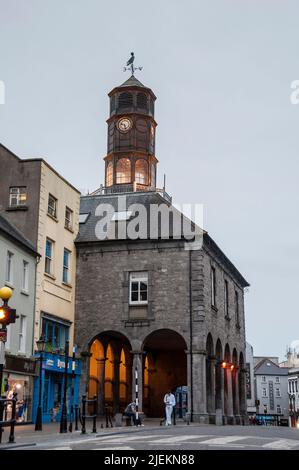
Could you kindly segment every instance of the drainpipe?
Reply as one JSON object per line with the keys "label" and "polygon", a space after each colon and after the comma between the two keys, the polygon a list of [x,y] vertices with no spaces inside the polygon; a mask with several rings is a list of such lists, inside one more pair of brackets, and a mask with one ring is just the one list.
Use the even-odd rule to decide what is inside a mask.
{"label": "drainpipe", "polygon": [[190,401],[191,399],[190,408],[190,421],[193,422],[193,338],[192,317],[192,264],[191,255],[192,251],[190,248],[189,253],[189,296],[190,328],[190,366],[191,370],[190,379]]}

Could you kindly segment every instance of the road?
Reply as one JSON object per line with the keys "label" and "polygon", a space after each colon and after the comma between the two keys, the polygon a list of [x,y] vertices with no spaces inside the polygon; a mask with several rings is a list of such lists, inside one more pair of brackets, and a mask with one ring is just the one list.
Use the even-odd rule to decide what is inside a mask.
{"label": "road", "polygon": [[229,450],[299,450],[299,429],[283,427],[261,426],[204,426],[187,425],[183,426],[138,428],[129,433],[121,430],[110,435],[87,436],[83,438],[79,435],[71,441],[66,435],[63,441],[45,442],[29,448],[31,450],[38,449],[57,450],[119,450],[146,450],[150,451],[157,450],[202,450],[206,449]]}

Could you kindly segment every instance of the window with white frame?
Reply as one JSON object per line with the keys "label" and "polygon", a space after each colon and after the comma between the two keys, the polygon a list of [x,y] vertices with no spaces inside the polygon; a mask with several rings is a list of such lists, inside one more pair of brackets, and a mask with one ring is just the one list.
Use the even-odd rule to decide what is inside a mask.
{"label": "window with white frame", "polygon": [[281,377],[277,376],[275,378],[275,383],[280,383],[280,378]]}
{"label": "window with white frame", "polygon": [[266,388],[262,388],[262,397],[267,397],[267,389]]}
{"label": "window with white frame", "polygon": [[29,286],[29,264],[27,261],[23,260],[22,280],[22,290],[28,292]]}
{"label": "window with white frame", "polygon": [[26,187],[10,187],[9,204],[10,207],[15,207],[22,206],[26,205],[27,199],[27,194]]}
{"label": "window with white frame", "polygon": [[70,260],[71,252],[65,248],[64,250],[63,261],[63,282],[65,283],[69,283],[69,278],[70,264]]}
{"label": "window with white frame", "polygon": [[262,381],[264,383],[266,383],[266,376],[262,376],[261,382]]}
{"label": "window with white frame", "polygon": [[67,230],[72,230],[73,220],[73,211],[67,207],[66,206],[65,213],[65,228],[69,229]]}
{"label": "window with white frame", "polygon": [[19,340],[19,344],[18,351],[22,353],[25,353],[26,351],[26,316],[22,315],[20,317],[20,321]]}
{"label": "window with white frame", "polygon": [[7,253],[6,266],[6,282],[13,284],[13,256],[14,256],[12,252],[8,251]]}
{"label": "window with white frame", "polygon": [[277,411],[276,409],[277,413],[278,414],[282,414],[281,406],[279,405],[277,405]]}
{"label": "window with white frame", "polygon": [[5,343],[4,343],[5,345],[5,349],[8,350],[10,349],[11,337],[11,325],[7,325],[6,330],[7,328],[7,338]]}
{"label": "window with white frame", "polygon": [[276,388],[276,397],[279,397],[277,398],[281,397],[281,392],[280,388]]}
{"label": "window with white frame", "polygon": [[215,307],[216,307],[216,271],[214,267],[212,267],[211,270],[211,305]]}
{"label": "window with white frame", "polygon": [[54,273],[53,272],[53,258],[54,246],[54,242],[51,240],[46,238],[45,262],[45,273],[50,274]]}
{"label": "window with white frame", "polygon": [[130,282],[129,303],[132,305],[142,305],[148,303],[148,272],[131,272],[130,275]]}
{"label": "window with white frame", "polygon": [[48,214],[51,216],[55,218],[57,218],[57,200],[53,195],[49,194],[48,203]]}

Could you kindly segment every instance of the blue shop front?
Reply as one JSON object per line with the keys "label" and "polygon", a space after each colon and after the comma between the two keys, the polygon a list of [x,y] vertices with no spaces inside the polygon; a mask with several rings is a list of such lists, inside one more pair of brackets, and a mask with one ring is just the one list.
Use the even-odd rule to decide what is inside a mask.
{"label": "blue shop front", "polygon": [[[48,352],[44,352],[42,356],[41,404],[44,423],[55,422],[59,422],[60,420],[64,394],[65,360],[65,356]],[[71,405],[79,404],[79,389],[81,370],[81,361],[76,358],[74,374],[72,372],[72,358],[68,357],[67,380],[67,402],[68,418],[70,418]],[[37,374],[34,384],[33,409],[33,421],[35,421],[37,411],[39,395],[39,386],[40,378]]]}

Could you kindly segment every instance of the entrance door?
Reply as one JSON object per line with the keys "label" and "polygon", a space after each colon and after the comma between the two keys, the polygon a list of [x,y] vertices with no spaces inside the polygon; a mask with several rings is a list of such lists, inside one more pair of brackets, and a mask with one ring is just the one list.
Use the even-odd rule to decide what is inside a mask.
{"label": "entrance door", "polygon": [[53,374],[52,377],[52,386],[51,401],[52,417],[53,421],[59,421],[61,416],[62,402],[62,387],[63,383],[62,378],[62,374]]}

